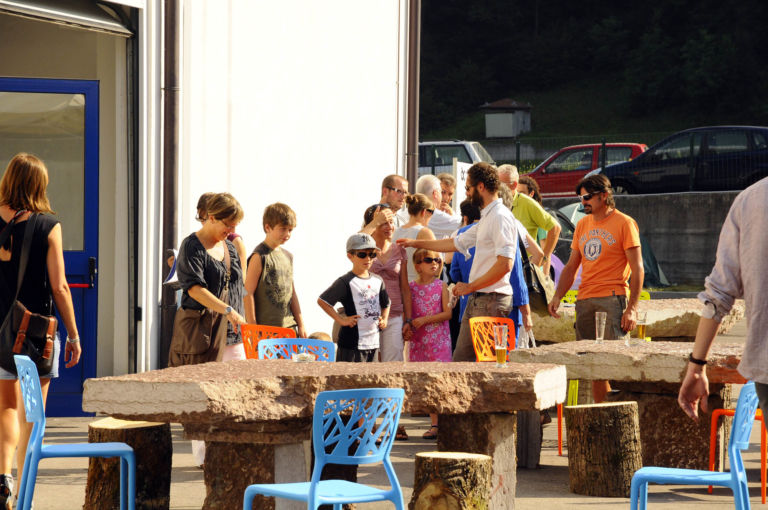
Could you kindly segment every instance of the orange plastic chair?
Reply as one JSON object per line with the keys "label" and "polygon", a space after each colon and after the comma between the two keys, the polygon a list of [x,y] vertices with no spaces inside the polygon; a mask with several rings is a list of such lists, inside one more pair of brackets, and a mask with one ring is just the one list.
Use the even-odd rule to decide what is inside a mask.
{"label": "orange plastic chair", "polygon": [[515,349],[515,326],[514,321],[508,318],[496,317],[475,317],[469,319],[471,336],[476,357],[477,362],[496,361],[493,328],[494,325],[508,325],[508,343],[507,351]]}
{"label": "orange plastic chair", "polygon": [[[735,409],[720,409],[713,410],[711,420],[710,439],[709,462],[709,470],[714,472],[715,460],[715,452],[718,420],[720,416],[735,416]],[[755,419],[761,421],[761,491],[762,503],[766,504],[766,459],[767,435],[765,427],[762,423],[764,418],[759,407],[756,412]],[[710,485],[707,490],[711,494],[713,489]]]}
{"label": "orange plastic chair", "polygon": [[297,338],[296,332],[290,328],[286,328],[262,325],[250,324],[241,325],[241,329],[246,357],[246,359],[259,359],[257,346],[260,340],[271,338]]}

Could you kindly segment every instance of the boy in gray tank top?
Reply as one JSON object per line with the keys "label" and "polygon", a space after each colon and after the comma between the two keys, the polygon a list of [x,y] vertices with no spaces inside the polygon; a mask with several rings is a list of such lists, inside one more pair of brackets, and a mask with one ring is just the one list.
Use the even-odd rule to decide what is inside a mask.
{"label": "boy in gray tank top", "polygon": [[246,295],[244,301],[247,323],[290,328],[295,330],[299,338],[306,338],[307,333],[304,326],[298,298],[293,283],[293,261],[291,253],[281,247],[289,240],[292,232],[296,225],[296,217],[294,212],[287,204],[275,203],[264,208],[263,227],[266,234],[264,241],[257,246],[249,258],[245,285]]}

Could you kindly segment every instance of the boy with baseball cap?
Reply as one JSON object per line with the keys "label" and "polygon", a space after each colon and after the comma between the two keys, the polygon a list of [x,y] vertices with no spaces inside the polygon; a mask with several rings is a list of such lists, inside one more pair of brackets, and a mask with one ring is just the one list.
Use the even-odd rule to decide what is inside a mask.
{"label": "boy with baseball cap", "polygon": [[[371,362],[376,360],[379,347],[379,331],[386,327],[389,312],[390,300],[381,277],[369,272],[373,260],[377,255],[377,248],[374,240],[369,234],[357,233],[348,238],[346,245],[347,257],[352,263],[352,270],[339,278],[318,297],[318,305],[340,325],[336,361],[359,362]],[[344,308],[345,315],[340,315],[333,307],[340,302]]]}

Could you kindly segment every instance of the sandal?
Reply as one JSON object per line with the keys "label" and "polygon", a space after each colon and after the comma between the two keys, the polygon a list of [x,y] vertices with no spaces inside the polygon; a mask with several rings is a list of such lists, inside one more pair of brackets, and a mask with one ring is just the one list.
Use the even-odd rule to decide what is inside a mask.
{"label": "sandal", "polygon": [[427,432],[425,432],[422,436],[423,439],[429,440],[433,440],[437,439],[438,429],[438,425],[431,425]]}
{"label": "sandal", "polygon": [[404,427],[405,426],[399,425],[396,432],[395,439],[395,440],[400,441],[406,441],[410,438],[409,437]]}
{"label": "sandal", "polygon": [[12,475],[8,474],[0,475],[0,506],[3,510],[11,508],[12,498],[12,493],[14,486],[14,481]]}

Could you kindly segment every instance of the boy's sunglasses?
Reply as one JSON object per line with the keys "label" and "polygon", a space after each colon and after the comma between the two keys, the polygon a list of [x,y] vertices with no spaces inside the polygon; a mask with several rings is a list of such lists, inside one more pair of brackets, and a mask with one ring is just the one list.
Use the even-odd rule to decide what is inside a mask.
{"label": "boy's sunglasses", "polygon": [[360,251],[355,254],[358,258],[363,259],[369,257],[373,259],[377,257],[377,253],[375,252],[368,252]]}
{"label": "boy's sunglasses", "polygon": [[424,257],[421,261],[421,263],[426,263],[431,264],[434,262],[438,263],[438,264],[442,262],[442,259],[438,257],[436,258],[428,257]]}

